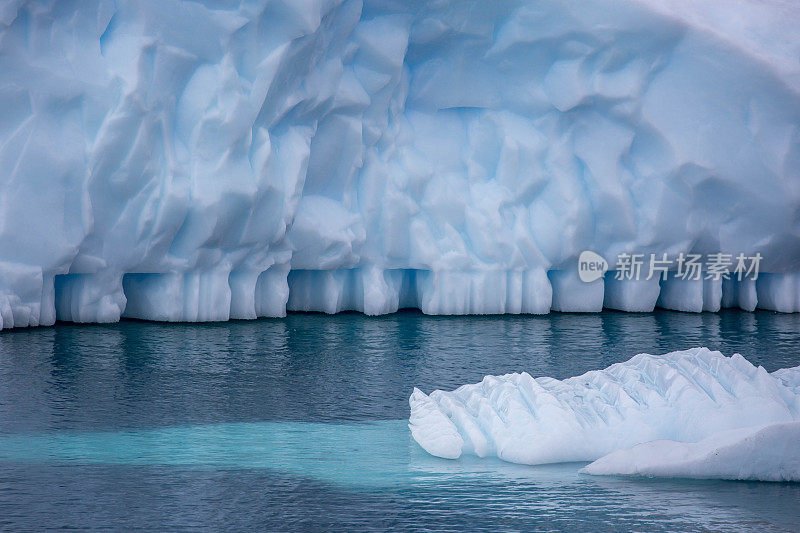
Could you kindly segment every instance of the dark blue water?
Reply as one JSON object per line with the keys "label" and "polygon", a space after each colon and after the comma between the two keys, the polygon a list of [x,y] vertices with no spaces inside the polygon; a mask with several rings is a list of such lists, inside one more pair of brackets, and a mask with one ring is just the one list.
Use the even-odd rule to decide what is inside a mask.
{"label": "dark blue water", "polygon": [[696,315],[662,311],[651,314],[548,315],[541,317],[428,317],[411,311],[374,319],[355,314],[334,315],[294,314],[285,319],[198,325],[170,325],[128,321],[109,326],[69,326],[0,332],[0,528],[39,529],[46,527],[184,529],[193,527],[276,530],[320,529],[661,530],[800,530],[800,484],[785,484],[598,478],[577,474],[580,465],[529,467],[471,458],[451,462],[429,457],[410,440],[406,424],[410,389],[452,388],[494,374],[519,371],[564,378],[624,360],[639,352],[657,353],[705,345],[729,355],[737,351],[769,370],[800,364],[800,315],[729,312]]}

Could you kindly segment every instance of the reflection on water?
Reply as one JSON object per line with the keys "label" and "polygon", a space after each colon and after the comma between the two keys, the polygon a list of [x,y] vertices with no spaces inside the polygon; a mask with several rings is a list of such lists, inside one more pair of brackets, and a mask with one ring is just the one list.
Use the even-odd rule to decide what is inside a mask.
{"label": "reflection on water", "polygon": [[109,326],[69,326],[0,332],[0,528],[83,527],[154,527],[178,529],[199,525],[234,528],[294,529],[300,526],[341,529],[442,527],[452,529],[587,529],[591,530],[800,529],[800,485],[788,484],[611,479],[578,475],[579,464],[530,467],[472,458],[449,461],[429,457],[410,440],[406,424],[410,388],[451,388],[492,374],[519,371],[564,378],[624,360],[641,351],[656,353],[704,345],[729,355],[737,351],[770,370],[799,364],[800,315],[730,312],[715,314],[652,313],[553,314],[541,317],[427,317],[411,311],[388,316],[294,314],[285,319],[198,325],[155,324],[129,321]]}
{"label": "reflection on water", "polygon": [[[346,492],[367,506],[331,510],[324,518],[337,526],[352,525],[355,517],[363,520],[383,507],[384,519],[394,514],[395,524],[404,527],[427,525],[430,519],[458,527],[469,527],[492,516],[510,527],[586,527],[597,531],[610,526],[640,529],[760,529],[773,527],[800,528],[796,507],[800,485],[790,484],[640,480],[589,477],[577,473],[582,464],[527,466],[471,457],[450,461],[429,456],[413,443],[404,420],[345,424],[288,422],[241,423],[109,432],[14,435],[0,438],[0,461],[9,471],[42,473],[42,463],[56,471],[76,471],[92,481],[114,475],[130,477],[131,467],[137,467],[134,476],[173,471],[194,493],[196,484],[209,484],[209,472],[241,473],[241,488],[253,490],[254,478],[260,484],[267,480],[271,491],[301,479],[310,484],[297,501],[285,503],[278,522],[256,514],[251,522],[264,527],[317,524],[306,514],[320,505],[306,501]],[[167,505],[177,503],[169,499],[183,496],[171,487],[165,495]],[[25,524],[25,516],[9,517],[8,524]],[[96,486],[74,489],[95,497]],[[151,512],[163,513],[166,502],[157,502]],[[201,504],[191,500],[189,513]],[[252,502],[244,506],[252,513]],[[60,499],[75,495],[57,494]]]}
{"label": "reflection on water", "polygon": [[426,391],[480,381],[485,375],[525,370],[534,376],[570,377],[627,359],[639,352],[658,353],[704,345],[729,355],[737,351],[771,371],[799,364],[800,314],[726,312],[694,314],[661,311],[650,314],[607,313],[597,314],[554,314],[543,316],[428,317],[412,311],[372,319],[358,314],[334,315],[294,314],[284,319],[205,324],[160,324],[130,321],[108,326],[59,325],[54,328],[3,331],[0,335],[0,432],[26,432],[50,429],[107,429],[268,420],[331,421],[405,418],[408,414],[407,400],[414,385]]}
{"label": "reflection on water", "polygon": [[11,463],[48,463],[64,465],[161,465],[243,469],[270,469],[349,487],[380,488],[418,484],[434,477],[446,479],[455,476],[465,479],[476,476],[517,481],[554,478],[551,472],[564,470],[574,476],[579,466],[570,465],[564,469],[540,469],[492,460],[447,461],[428,455],[411,439],[406,419],[345,424],[290,422],[234,423],[137,430],[76,433],[60,432],[47,434],[0,436],[0,461]]}

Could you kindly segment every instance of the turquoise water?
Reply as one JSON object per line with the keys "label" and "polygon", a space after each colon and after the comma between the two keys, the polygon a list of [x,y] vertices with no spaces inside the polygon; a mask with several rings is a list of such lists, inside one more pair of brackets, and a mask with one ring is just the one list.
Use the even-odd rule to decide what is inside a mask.
{"label": "turquoise water", "polygon": [[46,527],[253,528],[276,530],[319,529],[406,529],[773,530],[800,530],[800,484],[598,478],[577,474],[582,463],[533,467],[469,458],[450,461],[429,457],[410,439],[407,422],[410,388],[450,388],[494,374],[520,370],[563,378],[624,360],[641,351],[655,353],[702,345],[730,354],[736,351],[770,370],[799,364],[800,315],[730,312],[695,315],[678,313],[574,315],[556,314],[540,317],[428,317],[411,311],[374,319],[355,314],[336,315],[294,314],[285,319],[198,325],[170,325],[128,321],[113,326],[62,326],[0,333],[0,527],[30,529]]}

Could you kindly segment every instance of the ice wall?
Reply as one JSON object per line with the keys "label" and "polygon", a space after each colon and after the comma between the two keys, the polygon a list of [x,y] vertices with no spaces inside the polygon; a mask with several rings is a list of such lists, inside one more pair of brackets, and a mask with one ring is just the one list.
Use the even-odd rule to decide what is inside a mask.
{"label": "ice wall", "polygon": [[[800,9],[792,2],[654,0],[520,1],[269,0],[240,2],[7,0],[0,9],[0,328],[52,323],[56,319],[90,322],[116,321],[122,316],[178,321],[281,316],[287,308],[333,312],[349,308],[376,315],[412,305],[428,313],[544,313],[549,311],[650,310],[656,305],[688,311],[715,310],[722,306],[800,311]],[[764,280],[708,286],[689,283],[580,282],[574,275],[577,255],[589,248],[612,262],[619,252],[762,253]]]}

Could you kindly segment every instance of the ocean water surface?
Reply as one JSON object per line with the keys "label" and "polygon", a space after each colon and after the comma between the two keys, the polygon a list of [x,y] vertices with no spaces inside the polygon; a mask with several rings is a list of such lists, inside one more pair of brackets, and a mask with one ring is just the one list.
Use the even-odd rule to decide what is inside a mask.
{"label": "ocean water surface", "polygon": [[770,371],[800,364],[800,315],[727,311],[717,314],[651,313],[553,314],[542,316],[433,317],[407,311],[387,316],[292,314],[288,318],[211,324],[161,324],[123,320],[119,325],[70,325],[0,332],[0,528],[26,529],[57,528],[244,529],[278,530],[317,529],[451,529],[526,530],[530,529],[800,531],[800,484],[600,478],[577,474],[583,463],[531,467],[473,458],[450,461],[430,457],[409,438],[407,400],[413,387],[450,389],[495,374],[524,370],[535,376],[568,377],[623,361],[640,352],[660,353],[697,346],[739,353]]}

